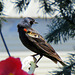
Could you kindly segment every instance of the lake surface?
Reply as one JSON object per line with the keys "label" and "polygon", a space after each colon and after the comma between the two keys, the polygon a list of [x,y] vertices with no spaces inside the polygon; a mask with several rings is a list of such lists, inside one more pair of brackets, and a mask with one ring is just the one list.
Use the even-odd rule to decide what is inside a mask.
{"label": "lake surface", "polygon": [[[19,18],[21,19],[14,18],[16,19],[12,18],[6,18],[7,22],[3,22],[2,28],[2,32],[8,47],[10,51],[30,51],[28,49],[24,47],[19,38],[19,36],[17,30],[17,24],[23,19]],[[36,21],[39,23],[37,24],[32,26],[32,28],[36,29],[40,34],[44,37],[47,32],[48,32],[48,28],[47,25],[50,24],[51,24],[51,19],[41,19],[37,18]],[[66,51],[64,50],[69,51],[74,51],[75,44],[75,40],[73,39],[69,39],[67,42],[60,44],[61,43],[57,44],[58,45],[51,43],[53,44],[51,44],[56,51]],[[5,51],[5,49],[2,41],[0,37],[0,51]]]}

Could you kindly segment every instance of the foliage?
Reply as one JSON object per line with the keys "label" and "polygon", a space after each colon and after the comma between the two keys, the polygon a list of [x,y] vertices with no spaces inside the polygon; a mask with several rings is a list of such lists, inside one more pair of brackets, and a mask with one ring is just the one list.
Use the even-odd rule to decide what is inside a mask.
{"label": "foliage", "polygon": [[4,5],[3,6],[3,1],[0,2],[0,29],[1,31],[2,21],[6,21],[5,22],[7,21],[3,18],[1,16],[4,15],[2,11],[3,11]]}
{"label": "foliage", "polygon": [[28,6],[30,2],[30,0],[17,0],[15,3],[17,8],[18,8],[19,13],[23,11],[23,8],[25,11]]}
{"label": "foliage", "polygon": [[74,23],[75,17],[75,11],[73,2],[70,0],[55,0],[54,4],[53,5],[57,6],[56,12],[57,11],[59,11],[59,15],[56,15],[56,17],[52,19],[52,26],[51,23],[49,26],[48,24],[49,30],[49,32],[46,36],[47,41],[49,42],[53,42],[53,40],[55,44],[59,42],[58,41],[62,42],[61,41],[62,38],[64,42],[70,38],[74,38],[75,34],[75,21]]}
{"label": "foliage", "polygon": [[[3,5],[1,1],[0,3],[0,17],[1,15],[3,10]],[[1,30],[1,17],[0,18],[0,32]]]}
{"label": "foliage", "polygon": [[48,25],[47,25],[49,29],[49,33],[47,33],[45,38],[46,38],[48,42],[53,42],[53,40],[55,44],[57,44],[59,40],[61,44],[62,38],[64,42],[70,38],[74,38],[75,34],[75,28],[74,24],[70,24],[70,22],[65,20],[66,19],[61,18],[57,18],[57,16],[55,19],[54,17],[50,23],[52,24]]}
{"label": "foliage", "polygon": [[69,60],[65,63],[69,65],[70,66],[66,66],[62,68],[59,67],[60,71],[59,70],[51,72],[50,73],[50,74],[55,75],[64,75],[62,74],[66,75],[70,75],[75,74],[75,54],[69,54],[69,58],[68,56]]}
{"label": "foliage", "polygon": [[51,4],[52,6],[52,2],[49,0],[39,0],[40,4],[40,9],[42,9],[43,13],[46,14],[46,13],[50,15],[53,14],[54,14],[55,10],[56,9],[52,9]]}
{"label": "foliage", "polygon": [[1,1],[0,4],[0,14],[1,16],[1,12],[3,11],[3,5]]}

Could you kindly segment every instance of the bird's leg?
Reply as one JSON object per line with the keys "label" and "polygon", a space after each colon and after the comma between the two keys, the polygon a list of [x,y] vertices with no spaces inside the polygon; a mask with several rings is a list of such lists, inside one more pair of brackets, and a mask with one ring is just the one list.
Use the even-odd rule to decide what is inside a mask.
{"label": "bird's leg", "polygon": [[[35,54],[31,56],[36,60],[33,62],[37,64],[42,57],[42,56],[41,54],[38,60],[34,57],[40,54]],[[36,69],[38,67],[36,64]]]}
{"label": "bird's leg", "polygon": [[31,55],[34,57],[40,54],[33,54],[35,55]]}
{"label": "bird's leg", "polygon": [[35,56],[40,55],[38,54],[33,54],[35,55],[31,55],[35,60],[35,64],[37,61],[37,60]]}
{"label": "bird's leg", "polygon": [[[42,57],[42,55],[39,56],[41,57],[35,62],[38,63],[39,61]],[[31,55],[35,58],[35,56],[39,55],[40,54],[33,54],[35,55]]]}
{"label": "bird's leg", "polygon": [[40,58],[35,62],[38,63],[39,61],[42,57],[42,55],[40,55]]}

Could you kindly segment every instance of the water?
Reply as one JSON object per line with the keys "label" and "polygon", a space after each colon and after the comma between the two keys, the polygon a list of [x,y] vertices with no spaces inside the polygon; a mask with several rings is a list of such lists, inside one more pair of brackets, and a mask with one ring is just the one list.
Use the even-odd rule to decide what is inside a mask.
{"label": "water", "polygon": [[[20,19],[16,18],[15,19],[13,18],[7,18],[7,20],[6,18],[7,22],[3,22],[2,29],[3,34],[8,47],[10,50],[11,51],[27,51],[27,48],[24,47],[21,42],[19,38],[19,36],[17,30],[17,24],[21,21],[21,17]],[[51,20],[52,19],[41,19],[37,18],[36,21],[39,23],[35,25],[33,25],[34,30],[35,29],[44,37],[47,32],[48,32],[48,28],[47,25],[50,24]],[[75,45],[75,40],[69,39],[71,40],[69,40],[65,43],[60,44],[56,45],[55,44],[51,44],[56,51],[66,51],[64,50],[68,51],[72,51],[75,49],[73,49]],[[5,51],[5,49],[2,41],[0,37],[0,51]]]}

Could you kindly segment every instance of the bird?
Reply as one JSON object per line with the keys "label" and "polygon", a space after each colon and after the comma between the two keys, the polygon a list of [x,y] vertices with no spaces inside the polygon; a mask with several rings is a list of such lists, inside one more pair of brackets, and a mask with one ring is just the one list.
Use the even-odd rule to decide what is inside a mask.
{"label": "bird", "polygon": [[47,43],[45,39],[38,33],[40,32],[37,32],[34,28],[33,30],[32,25],[34,25],[38,23],[39,22],[34,21],[36,20],[30,17],[25,17],[25,19],[24,17],[20,23],[19,22],[17,26],[20,40],[21,40],[22,44],[30,50],[34,52],[35,53],[37,53],[32,56],[35,56],[40,55],[40,57],[37,61],[37,62],[44,56],[50,59],[55,63],[57,64],[58,61],[62,66],[66,66],[66,65],[62,60],[60,57],[49,43]]}

